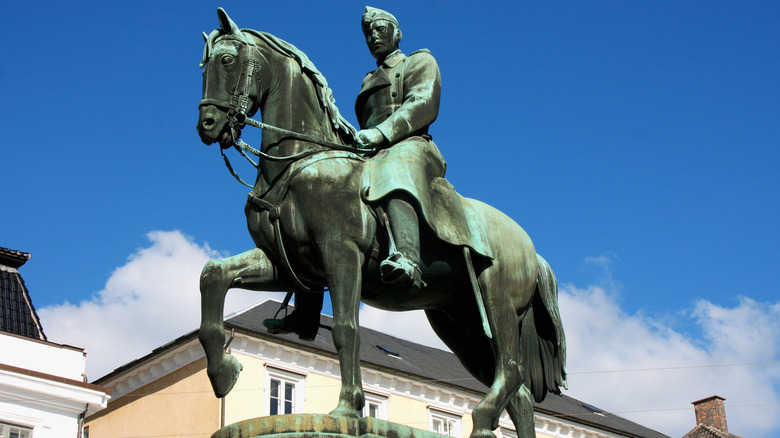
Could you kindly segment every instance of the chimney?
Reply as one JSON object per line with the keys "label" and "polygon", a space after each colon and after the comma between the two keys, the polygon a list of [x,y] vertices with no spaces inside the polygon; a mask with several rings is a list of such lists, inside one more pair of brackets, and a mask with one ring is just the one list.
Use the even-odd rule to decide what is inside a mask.
{"label": "chimney", "polygon": [[725,399],[716,395],[697,401],[693,402],[696,417],[697,425],[701,424],[709,426],[719,430],[725,433],[728,433],[724,401]]}

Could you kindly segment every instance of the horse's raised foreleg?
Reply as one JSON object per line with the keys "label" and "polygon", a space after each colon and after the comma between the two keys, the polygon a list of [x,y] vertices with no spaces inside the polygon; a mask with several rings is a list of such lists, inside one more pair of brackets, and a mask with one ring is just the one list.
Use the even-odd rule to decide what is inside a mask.
{"label": "horse's raised foreleg", "polygon": [[333,243],[322,249],[324,267],[328,275],[328,282],[333,310],[334,321],[332,336],[338,355],[342,382],[338,405],[330,414],[336,416],[359,417],[365,401],[362,385],[359,357],[359,346],[360,338],[358,321],[361,287],[361,268],[365,257],[352,242]]}
{"label": "horse's raised foreleg", "polygon": [[207,358],[207,372],[216,396],[221,398],[228,394],[237,380],[242,367],[234,357],[225,353],[224,349],[225,335],[223,319],[225,297],[228,289],[237,288],[256,290],[279,290],[282,285],[277,284],[274,266],[260,249],[254,249],[229,258],[209,261],[204,267],[200,279],[201,303],[201,324],[199,332],[199,339]]}

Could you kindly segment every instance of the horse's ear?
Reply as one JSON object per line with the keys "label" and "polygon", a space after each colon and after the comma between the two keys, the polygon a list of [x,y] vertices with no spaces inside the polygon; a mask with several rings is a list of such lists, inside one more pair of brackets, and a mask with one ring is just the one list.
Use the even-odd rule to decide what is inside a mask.
{"label": "horse's ear", "polygon": [[202,60],[199,66],[202,68],[206,65],[209,59],[209,49],[210,51],[209,36],[204,32],[202,32],[203,37],[205,42],[203,55]]}
{"label": "horse's ear", "polygon": [[220,25],[224,33],[235,35],[240,35],[240,30],[236,24],[227,14],[224,9],[220,7],[217,11]]}

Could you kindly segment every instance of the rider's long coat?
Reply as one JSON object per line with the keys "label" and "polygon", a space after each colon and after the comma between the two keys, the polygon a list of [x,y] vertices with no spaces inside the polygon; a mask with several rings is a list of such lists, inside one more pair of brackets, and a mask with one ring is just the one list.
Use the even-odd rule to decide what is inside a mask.
{"label": "rider's long coat", "polygon": [[365,77],[355,105],[356,114],[361,129],[378,128],[388,140],[389,146],[382,150],[369,160],[364,177],[363,194],[370,203],[380,200],[395,190],[406,191],[418,200],[423,219],[440,238],[452,244],[470,246],[479,253],[488,254],[479,243],[475,245],[458,195],[445,179],[446,164],[440,152],[428,134],[429,125],[437,118],[440,100],[441,80],[438,66],[433,56],[426,50],[412,53],[409,57],[398,51],[387,57],[379,67]]}
{"label": "rider's long coat", "polygon": [[356,114],[361,129],[378,128],[388,140],[388,146],[370,160],[370,179],[369,200],[379,200],[393,190],[406,190],[421,202],[423,210],[427,210],[429,186],[434,178],[444,176],[446,167],[443,157],[428,135],[428,128],[438,115],[441,87],[439,68],[433,56],[427,51],[417,51],[408,57],[399,51],[387,57],[379,67],[365,77],[355,105]]}
{"label": "rider's long coat", "polygon": [[378,128],[388,140],[390,145],[394,145],[411,136],[427,134],[429,125],[437,118],[439,107],[441,88],[441,80],[438,66],[434,58],[427,50],[414,52],[409,58],[399,51],[387,57],[379,67],[365,77],[355,105],[356,113],[361,129]]}

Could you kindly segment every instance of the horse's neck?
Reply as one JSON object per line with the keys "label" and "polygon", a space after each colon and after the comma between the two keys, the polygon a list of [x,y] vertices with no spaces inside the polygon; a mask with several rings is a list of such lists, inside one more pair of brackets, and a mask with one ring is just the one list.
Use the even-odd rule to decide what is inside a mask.
{"label": "horse's neck", "polygon": [[[307,75],[301,72],[301,68],[297,61],[266,46],[264,56],[268,61],[270,74],[268,85],[260,83],[264,94],[260,110],[262,115],[263,122],[279,128],[325,140],[334,141],[335,137],[328,123],[326,115],[319,101],[316,90]],[[298,140],[282,139],[282,135],[269,135],[264,132],[263,147],[287,149],[286,154],[298,152],[300,148],[312,147]]]}
{"label": "horse's neck", "polygon": [[[338,141],[330,126],[311,80],[301,71],[301,67],[295,59],[283,55],[260,40],[257,45],[267,65],[261,66],[260,88],[262,96],[260,104],[261,117],[264,123],[275,127],[327,141]],[[281,157],[293,156],[314,149],[320,149],[321,146],[270,131],[264,131],[261,150],[270,155]],[[261,172],[268,183],[272,181],[286,169],[290,162],[263,160]]]}

